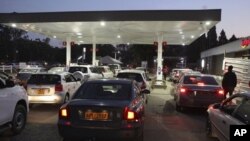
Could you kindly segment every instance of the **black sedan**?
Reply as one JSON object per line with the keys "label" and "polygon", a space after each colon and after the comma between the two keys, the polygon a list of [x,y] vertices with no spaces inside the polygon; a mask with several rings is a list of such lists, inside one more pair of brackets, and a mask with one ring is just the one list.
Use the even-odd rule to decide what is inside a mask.
{"label": "black sedan", "polygon": [[183,107],[184,107],[207,108],[210,104],[223,101],[224,96],[224,92],[221,86],[220,85],[212,75],[200,74],[196,74],[188,73],[183,75],[176,87],[175,93],[176,109],[178,111],[183,109]]}
{"label": "black sedan", "polygon": [[[125,138],[132,139],[138,141],[143,141],[144,111],[144,101],[141,93],[136,86],[133,81],[129,80],[119,79],[102,79],[100,80],[90,80],[85,82],[77,91],[73,97],[72,100],[65,104],[61,107],[59,112],[58,127],[59,133],[65,140],[92,138]],[[143,93],[150,93],[146,89]]]}

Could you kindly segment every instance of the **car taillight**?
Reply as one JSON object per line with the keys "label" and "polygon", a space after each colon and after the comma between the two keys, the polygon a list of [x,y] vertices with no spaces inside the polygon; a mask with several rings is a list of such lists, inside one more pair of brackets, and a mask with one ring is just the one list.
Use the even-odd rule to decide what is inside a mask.
{"label": "car taillight", "polygon": [[127,106],[124,110],[123,117],[124,120],[135,120],[136,118],[136,113],[128,108]]}
{"label": "car taillight", "polygon": [[70,113],[69,114],[69,109],[66,107],[62,108],[59,110],[59,118],[62,119],[69,119]]}
{"label": "car taillight", "polygon": [[217,94],[222,95],[224,95],[224,90],[220,89],[218,91],[217,89]]}
{"label": "car taillight", "polygon": [[63,91],[63,87],[62,84],[56,84],[55,86],[55,90],[56,92],[60,92]]}
{"label": "car taillight", "polygon": [[186,93],[187,91],[187,89],[182,87],[181,89],[180,87],[180,92],[182,93]]}

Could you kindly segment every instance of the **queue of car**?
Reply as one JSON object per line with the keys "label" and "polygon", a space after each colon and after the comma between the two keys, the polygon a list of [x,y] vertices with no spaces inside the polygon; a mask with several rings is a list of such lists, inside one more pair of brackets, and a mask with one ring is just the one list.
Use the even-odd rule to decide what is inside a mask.
{"label": "queue of car", "polygon": [[[175,89],[174,94],[174,98],[177,111],[182,111],[188,108],[203,108],[207,109],[207,117],[206,126],[205,130],[208,137],[215,137],[222,141],[230,141],[230,125],[250,125],[250,93],[236,93],[226,99],[223,98],[225,93],[224,93],[223,89],[216,79],[215,76],[211,75],[203,74],[199,72],[185,69],[175,69],[171,75],[169,79],[173,81]],[[179,71],[177,76],[177,70]]]}
{"label": "queue of car", "polygon": [[[17,79],[20,79],[16,83],[21,85],[15,85],[14,82],[10,83],[11,77],[4,73],[0,73],[0,77],[1,107],[10,113],[8,114],[1,114],[0,127],[0,132],[3,132],[6,128],[11,128],[14,134],[18,134],[24,129],[29,109],[35,104],[59,104],[64,105],[59,109],[58,130],[61,136],[66,138],[89,137],[87,138],[106,137],[108,133],[112,138],[117,137],[124,137],[142,141],[143,139],[143,129],[145,109],[145,105],[147,101],[146,95],[150,93],[148,79],[144,71],[136,70],[117,71],[118,78],[114,78],[114,73],[110,70],[108,66],[74,65],[67,69],[64,67],[54,67],[45,72],[44,68],[36,67],[30,67],[19,72]],[[96,134],[92,134],[93,128],[98,128],[98,132]],[[15,93],[15,97],[7,97],[8,93]],[[75,134],[83,131],[90,134]],[[23,75],[28,76],[23,79]],[[6,109],[11,108],[12,110]]]}
{"label": "queue of car", "polygon": [[[30,106],[34,104],[61,104],[57,122],[59,134],[66,140],[71,140],[75,138],[126,138],[141,141],[143,141],[143,132],[145,109],[150,91],[149,79],[144,70],[135,69],[119,70],[114,78],[105,74],[108,70],[108,66],[98,67],[90,65],[76,65],[66,69],[65,67],[53,68],[47,72],[35,72],[31,73],[24,86],[15,85],[12,77],[5,73],[0,73],[0,105],[7,114],[0,114],[0,133],[7,129],[12,129],[14,134],[18,134],[24,129]],[[224,91],[214,76],[187,69],[182,69],[178,71],[178,77],[172,76],[174,84],[174,98],[176,107],[176,111],[181,112],[188,108],[206,108],[208,114],[206,126],[206,132],[208,136],[216,137],[220,140],[229,140],[229,129],[230,125],[250,125],[250,93],[244,93],[235,94],[224,100]],[[15,95],[8,95],[11,91]],[[177,74],[173,72],[172,75]]]}

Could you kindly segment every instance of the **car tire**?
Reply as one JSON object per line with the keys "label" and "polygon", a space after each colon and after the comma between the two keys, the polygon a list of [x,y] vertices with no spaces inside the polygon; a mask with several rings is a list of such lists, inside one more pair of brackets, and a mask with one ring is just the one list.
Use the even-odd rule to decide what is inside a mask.
{"label": "car tire", "polygon": [[13,134],[19,134],[24,128],[26,124],[27,116],[27,112],[26,108],[22,105],[17,105],[15,109],[14,115],[12,121],[11,125],[12,125],[11,129]]}

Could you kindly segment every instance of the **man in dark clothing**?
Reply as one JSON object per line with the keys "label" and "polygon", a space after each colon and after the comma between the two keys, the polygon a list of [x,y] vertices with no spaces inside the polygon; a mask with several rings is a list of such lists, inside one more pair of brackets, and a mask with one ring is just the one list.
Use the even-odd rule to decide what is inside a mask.
{"label": "man in dark clothing", "polygon": [[222,86],[224,90],[224,99],[226,99],[227,92],[228,94],[229,92],[229,95],[230,97],[233,93],[234,89],[235,88],[237,83],[237,79],[236,74],[232,71],[233,67],[234,66],[229,66],[228,68],[228,72],[225,73],[222,81]]}

